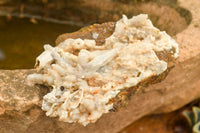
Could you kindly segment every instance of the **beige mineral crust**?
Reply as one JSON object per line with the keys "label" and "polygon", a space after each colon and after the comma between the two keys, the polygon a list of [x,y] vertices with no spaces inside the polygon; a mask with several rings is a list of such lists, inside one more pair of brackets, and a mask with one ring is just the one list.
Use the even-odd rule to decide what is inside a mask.
{"label": "beige mineral crust", "polygon": [[[142,15],[135,16],[129,19],[125,16],[116,23],[114,32],[110,37],[106,38],[104,45],[97,46],[95,40],[81,39],[68,39],[61,43],[55,47],[48,45],[43,46],[45,50],[36,60],[36,68],[39,72],[36,74],[32,74],[28,76],[28,81],[33,83],[42,84],[53,87],[52,91],[43,97],[42,109],[46,111],[46,115],[52,117],[58,117],[60,121],[69,122],[69,123],[76,122],[84,125],[85,126],[90,123],[93,123],[101,117],[103,113],[108,113],[113,107],[112,103],[108,103],[109,99],[114,98],[119,92],[125,88],[131,87],[136,85],[140,82],[152,76],[158,75],[164,72],[167,68],[167,62],[161,60],[157,57],[156,52],[161,51],[168,51],[174,49],[172,54],[174,58],[178,58],[178,45],[165,31],[161,31],[153,26],[147,15],[141,14]],[[98,37],[98,34],[94,34],[93,37]]]}

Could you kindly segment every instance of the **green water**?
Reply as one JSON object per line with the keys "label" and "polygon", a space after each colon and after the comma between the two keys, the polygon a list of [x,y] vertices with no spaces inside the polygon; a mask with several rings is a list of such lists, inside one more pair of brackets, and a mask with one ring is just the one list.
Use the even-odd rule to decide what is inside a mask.
{"label": "green water", "polygon": [[29,68],[33,68],[33,67],[35,63],[35,59],[43,50],[43,45],[46,44],[50,44],[53,46],[55,45],[55,41],[58,35],[69,32],[73,32],[81,28],[77,26],[68,25],[64,24],[58,24],[50,22],[42,21],[38,21],[37,19],[37,24],[30,22],[30,19],[26,18],[20,19],[22,18],[12,18],[11,20],[5,17],[0,17],[0,50],[4,53],[5,57],[4,60],[0,59],[0,69],[14,69]]}

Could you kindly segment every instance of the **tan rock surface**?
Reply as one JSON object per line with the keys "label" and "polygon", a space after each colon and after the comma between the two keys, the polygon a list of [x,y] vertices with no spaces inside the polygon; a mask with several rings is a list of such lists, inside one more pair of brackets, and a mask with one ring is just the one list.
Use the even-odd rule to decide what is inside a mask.
{"label": "tan rock surface", "polygon": [[25,80],[26,76],[35,70],[0,70],[0,133],[18,133],[28,132],[32,133],[39,132],[57,133],[62,132],[100,132],[98,133],[107,132],[117,132],[134,121],[148,114],[169,112],[177,109],[195,99],[200,98],[200,68],[199,70],[200,62],[200,42],[199,38],[200,32],[200,1],[196,0],[191,1],[183,0],[179,0],[179,4],[189,10],[192,14],[193,18],[189,26],[175,37],[180,46],[180,56],[175,67],[171,71],[165,80],[159,83],[143,89],[138,93],[133,96],[127,108],[119,112],[106,114],[94,124],[90,124],[86,127],[76,124],[72,124],[60,122],[53,118],[46,117],[44,112],[40,109],[42,98],[42,96],[48,92],[47,88],[40,86],[31,87],[26,85]]}

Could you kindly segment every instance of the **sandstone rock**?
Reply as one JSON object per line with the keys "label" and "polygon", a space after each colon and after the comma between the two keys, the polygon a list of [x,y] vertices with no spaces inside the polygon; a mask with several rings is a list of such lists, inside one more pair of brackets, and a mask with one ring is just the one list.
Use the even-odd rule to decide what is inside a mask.
{"label": "sandstone rock", "polygon": [[45,117],[45,113],[41,109],[42,96],[46,94],[49,90],[43,86],[37,86],[31,87],[26,84],[25,81],[27,75],[34,72],[34,70],[0,70],[0,133],[10,133],[14,132],[17,133],[28,132],[32,133],[39,132],[57,133],[62,132],[82,132],[80,133],[89,132],[117,132],[134,121],[148,114],[163,113],[174,111],[195,99],[200,98],[200,75],[199,77],[200,69],[199,70],[200,62],[200,48],[199,43],[200,27],[199,23],[200,19],[200,8],[199,10],[200,2],[197,0],[193,1],[179,0],[179,5],[189,10],[192,14],[193,18],[190,25],[182,32],[176,35],[176,39],[180,46],[180,55],[176,66],[171,71],[165,80],[160,83],[144,88],[132,97],[128,107],[118,112],[106,114],[94,124],[90,124],[86,127],[76,124],[71,124],[57,121],[57,119]]}

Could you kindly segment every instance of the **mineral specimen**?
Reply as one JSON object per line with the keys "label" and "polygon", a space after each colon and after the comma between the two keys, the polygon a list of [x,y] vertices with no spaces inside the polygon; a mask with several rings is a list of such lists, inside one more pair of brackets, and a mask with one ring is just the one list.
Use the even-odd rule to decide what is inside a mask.
{"label": "mineral specimen", "polygon": [[[119,92],[125,88],[129,88],[134,86],[148,78],[162,73],[167,70],[168,64],[164,60],[160,60],[155,52],[166,51],[170,51],[174,59],[177,58],[179,52],[178,45],[165,31],[161,31],[153,26],[147,15],[142,14],[129,19],[123,14],[123,18],[116,22],[115,29],[112,35],[105,39],[105,43],[102,45],[96,45],[95,40],[90,39],[67,39],[55,47],[48,45],[43,46],[45,50],[36,60],[36,68],[39,72],[36,74],[32,74],[28,76],[28,80],[33,83],[42,84],[53,87],[51,92],[44,96],[43,100],[42,109],[46,111],[46,115],[52,117],[59,117],[59,120],[70,123],[75,122],[82,124],[85,126],[90,123],[93,123],[102,116],[103,113],[108,113],[113,107],[113,103],[108,101],[115,97]],[[95,33],[92,37],[97,38],[99,34]]]}

